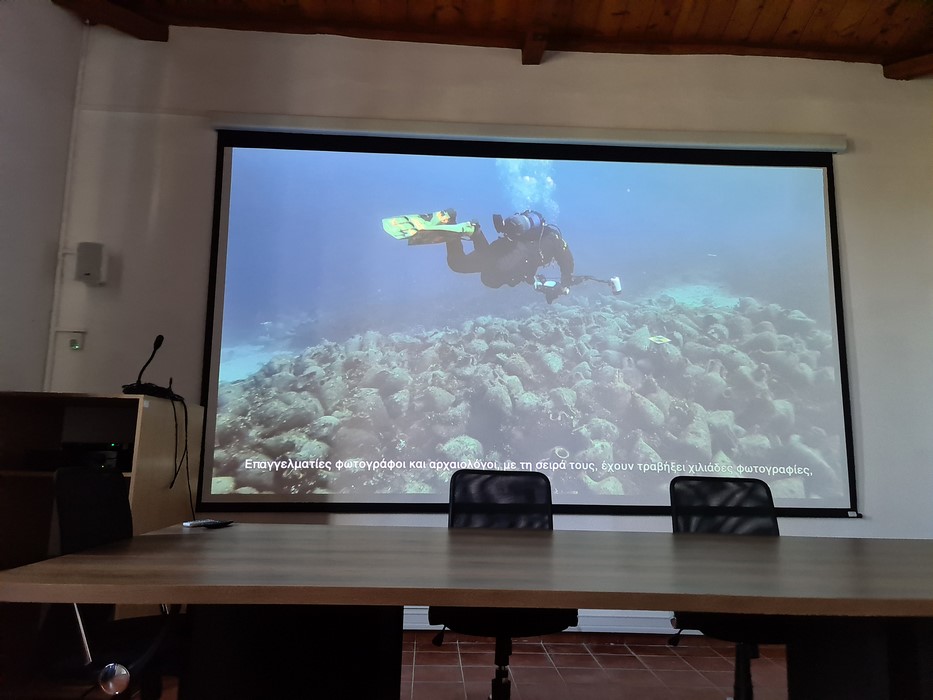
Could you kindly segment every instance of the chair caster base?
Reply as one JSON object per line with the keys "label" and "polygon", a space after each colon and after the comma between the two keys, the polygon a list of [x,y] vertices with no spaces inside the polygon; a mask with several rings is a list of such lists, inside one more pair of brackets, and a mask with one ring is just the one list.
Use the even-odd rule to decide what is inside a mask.
{"label": "chair caster base", "polygon": [[487,700],[510,700],[511,681],[508,675],[508,667],[499,667],[496,672],[496,676],[491,683],[491,692]]}

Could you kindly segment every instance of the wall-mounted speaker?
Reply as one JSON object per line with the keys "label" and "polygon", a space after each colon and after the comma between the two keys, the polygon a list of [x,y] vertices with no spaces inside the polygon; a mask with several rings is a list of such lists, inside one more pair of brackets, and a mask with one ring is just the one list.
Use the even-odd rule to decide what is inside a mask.
{"label": "wall-mounted speaker", "polygon": [[96,286],[104,284],[106,280],[106,255],[103,243],[91,242],[79,242],[77,246],[75,279],[84,282],[89,285]]}

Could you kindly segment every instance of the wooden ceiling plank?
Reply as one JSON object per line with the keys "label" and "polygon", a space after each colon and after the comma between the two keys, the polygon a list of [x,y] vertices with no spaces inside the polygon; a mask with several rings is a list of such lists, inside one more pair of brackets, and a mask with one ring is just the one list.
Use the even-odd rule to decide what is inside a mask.
{"label": "wooden ceiling plank", "polygon": [[369,24],[375,24],[385,26],[387,23],[383,13],[384,6],[390,3],[390,0],[352,0],[350,4],[352,8],[352,14],[359,21]]}
{"label": "wooden ceiling plank", "polygon": [[[329,22],[354,23],[356,22],[352,4],[343,0],[324,0],[325,15]],[[271,12],[267,12],[263,14],[270,19],[274,19]]]}
{"label": "wooden ceiling plank", "polygon": [[[891,60],[899,60],[933,51],[933,17],[924,21],[919,20],[911,24],[907,30],[903,33],[896,46],[884,50],[885,54],[890,56]],[[933,11],[933,5],[930,5],[930,10]]]}
{"label": "wooden ceiling plank", "polygon": [[856,46],[855,35],[856,31],[864,19],[869,10],[869,4],[863,0],[848,0],[830,27],[827,27],[821,40],[828,45],[836,47],[841,46]]}
{"label": "wooden ceiling plank", "polygon": [[434,15],[434,0],[407,0],[407,12],[406,19],[410,26],[423,27],[433,23]]}
{"label": "wooden ceiling plank", "polygon": [[52,0],[55,4],[78,15],[82,20],[91,24],[99,24],[109,26],[121,32],[142,40],[164,42],[168,41],[169,24],[154,21],[137,13],[104,0]]}
{"label": "wooden ceiling plank", "polygon": [[305,20],[313,22],[323,21],[327,17],[326,8],[322,0],[299,0],[299,7]]}
{"label": "wooden ceiling plank", "polygon": [[757,45],[765,45],[772,41],[781,26],[790,7],[792,0],[768,0],[762,3],[762,7],[746,38],[751,43]]}
{"label": "wooden ceiling plank", "polygon": [[801,37],[816,7],[812,0],[792,0],[780,24],[771,41],[774,45],[785,47],[793,47],[799,45]]}
{"label": "wooden ceiling plank", "polygon": [[[530,22],[536,29],[549,28],[558,10],[558,5],[557,0],[540,0],[537,2],[533,3]],[[569,7],[571,3],[560,3]],[[517,18],[520,22],[522,18],[520,14]]]}
{"label": "wooden ceiling plank", "polygon": [[403,26],[407,19],[407,15],[408,9],[406,0],[381,0],[382,4],[381,9],[381,17],[384,24],[392,26]]}
{"label": "wooden ceiling plank", "polygon": [[933,52],[923,55],[884,65],[883,68],[883,73],[886,78],[898,80],[908,80],[933,76]]}
{"label": "wooden ceiling plank", "polygon": [[492,16],[494,0],[472,0],[464,4],[464,25],[473,31],[483,31],[489,29]]}
{"label": "wooden ceiling plank", "polygon": [[910,32],[905,37],[905,42],[912,42],[914,35],[917,35],[917,43],[929,49],[933,47],[933,2],[927,1],[920,8],[917,16],[910,26]]}
{"label": "wooden ceiling plank", "polygon": [[[300,0],[279,0],[279,12],[284,16],[291,18],[292,20],[303,21],[305,17]],[[258,8],[260,12],[264,10],[265,6],[261,3]]]}
{"label": "wooden ceiling plank", "polygon": [[859,45],[866,45],[871,44],[875,41],[882,30],[886,30],[892,10],[901,0],[861,0],[869,6],[863,18],[854,31],[854,42]]}
{"label": "wooden ceiling plank", "polygon": [[649,21],[655,8],[662,0],[636,0],[628,3],[627,11],[623,19],[618,36],[622,38],[627,37],[643,36]]}
{"label": "wooden ceiling plank", "polygon": [[570,29],[573,13],[578,9],[577,5],[586,2],[593,3],[593,0],[582,0],[582,2],[576,2],[573,0],[563,0],[565,1],[553,3],[548,16],[543,23],[549,28],[549,35],[562,34],[566,34]]}
{"label": "wooden ceiling plank", "polygon": [[678,17],[683,5],[682,0],[656,0],[644,31],[645,39],[653,40],[671,41]]}
{"label": "wooden ceiling plank", "polygon": [[532,20],[533,15],[531,11],[518,0],[495,0],[492,6],[492,15],[489,29],[493,34],[500,33],[507,34],[524,30]]}
{"label": "wooden ceiling plank", "polygon": [[465,0],[435,0],[435,10],[434,14],[436,26],[449,28],[454,27],[464,26],[465,24],[463,7]]}
{"label": "wooden ceiling plank", "polygon": [[603,1],[604,0],[573,0],[573,11],[569,20],[567,28],[567,33],[580,36],[591,36],[598,33],[598,23]]}
{"label": "wooden ceiling plank", "polygon": [[729,21],[723,31],[722,38],[723,42],[739,42],[746,41],[767,3],[762,0],[737,0]]}
{"label": "wooden ceiling plank", "polygon": [[703,39],[714,42],[721,42],[725,31],[731,18],[738,0],[718,0],[715,2],[710,2],[702,24],[697,34],[697,38],[703,40]]}
{"label": "wooden ceiling plank", "polygon": [[703,23],[706,12],[709,5],[708,0],[683,0],[672,33],[672,38],[676,41],[684,40],[688,41],[695,40]]}
{"label": "wooden ceiling plank", "polygon": [[595,28],[598,36],[607,37],[618,37],[628,12],[628,0],[603,0],[600,6],[596,27]]}
{"label": "wooden ceiling plank", "polygon": [[[889,50],[896,50],[900,46],[917,44],[917,34],[915,30],[919,30],[921,42],[930,36],[933,25],[931,21],[930,6],[925,4],[905,2],[894,6],[889,16],[889,21],[885,31],[880,32],[873,45],[885,53]],[[932,48],[929,42],[925,42],[928,48]]]}
{"label": "wooden ceiling plank", "polygon": [[842,10],[846,0],[819,0],[808,22],[801,35],[800,42],[805,45],[817,45],[823,42],[826,34]]}

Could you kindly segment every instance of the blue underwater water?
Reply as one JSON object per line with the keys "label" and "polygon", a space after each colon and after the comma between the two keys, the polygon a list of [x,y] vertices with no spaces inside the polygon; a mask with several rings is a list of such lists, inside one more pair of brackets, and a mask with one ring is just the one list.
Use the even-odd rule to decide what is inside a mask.
{"label": "blue underwater water", "polygon": [[[476,275],[456,274],[447,267],[444,244],[411,246],[384,233],[381,218],[455,208],[460,221],[478,221],[490,242],[497,236],[491,218],[533,208],[560,228],[575,257],[575,272],[603,279],[619,275],[626,299],[637,299],[675,291],[704,297],[703,288],[726,299],[746,296],[805,312],[829,329],[833,313],[828,272],[823,175],[820,169],[528,160],[254,149],[237,149],[233,163],[223,317],[221,379],[232,380],[246,375],[266,358],[325,340],[341,340],[360,332],[440,327],[479,315],[507,313],[526,304],[547,305],[529,286],[485,289]],[[590,283],[574,288],[574,294],[608,293],[606,286]],[[542,271],[555,278],[559,273],[554,264]]]}

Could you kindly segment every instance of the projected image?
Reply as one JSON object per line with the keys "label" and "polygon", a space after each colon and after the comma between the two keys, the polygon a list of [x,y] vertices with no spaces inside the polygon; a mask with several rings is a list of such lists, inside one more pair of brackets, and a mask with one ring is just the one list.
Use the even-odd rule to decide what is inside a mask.
{"label": "projected image", "polygon": [[202,498],[211,503],[412,504],[445,503],[450,474],[458,468],[529,469],[548,473],[557,503],[578,506],[664,506],[670,479],[679,474],[756,476],[769,482],[779,505],[836,508],[849,506],[849,461],[829,241],[826,172],[822,167],[697,164],[249,148],[230,148],[224,259],[219,261],[218,324],[213,458]]}

